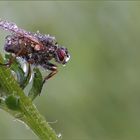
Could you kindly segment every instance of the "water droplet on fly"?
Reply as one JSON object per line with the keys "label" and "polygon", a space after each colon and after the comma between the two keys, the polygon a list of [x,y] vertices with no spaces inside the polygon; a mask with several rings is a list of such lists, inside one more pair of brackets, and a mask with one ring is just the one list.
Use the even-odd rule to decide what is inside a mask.
{"label": "water droplet on fly", "polygon": [[38,29],[37,32],[38,33],[40,33]]}

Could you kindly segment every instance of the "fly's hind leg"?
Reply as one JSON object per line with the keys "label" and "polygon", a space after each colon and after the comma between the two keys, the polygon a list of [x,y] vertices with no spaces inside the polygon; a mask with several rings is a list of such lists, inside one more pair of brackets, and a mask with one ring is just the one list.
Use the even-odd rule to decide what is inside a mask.
{"label": "fly's hind leg", "polygon": [[11,56],[8,62],[3,64],[4,63],[0,63],[0,66],[5,66],[10,67],[12,63],[13,63],[16,58],[17,57],[21,54],[24,48],[22,48],[18,51],[19,52],[15,54],[17,55],[13,56],[11,54]]}
{"label": "fly's hind leg", "polygon": [[8,61],[7,63],[0,63],[0,66],[5,66],[10,67],[13,62],[14,62],[15,58],[15,57],[11,55],[11,56]]}
{"label": "fly's hind leg", "polygon": [[51,71],[44,79],[43,82],[43,84],[49,79],[52,77],[58,72],[57,67],[57,66],[51,63],[48,63],[46,67],[47,69]]}

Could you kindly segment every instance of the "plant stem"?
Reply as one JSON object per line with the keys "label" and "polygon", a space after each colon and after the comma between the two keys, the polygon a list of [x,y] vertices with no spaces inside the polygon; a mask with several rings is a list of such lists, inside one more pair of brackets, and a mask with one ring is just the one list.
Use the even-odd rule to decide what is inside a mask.
{"label": "plant stem", "polygon": [[[19,111],[12,110],[5,107],[1,107],[1,108],[9,113],[13,116],[27,124],[38,137],[42,140],[58,140],[58,138],[55,132],[54,131],[46,121],[43,116],[42,117],[36,108],[35,105],[34,105],[29,97],[25,96],[25,94],[13,77],[11,74],[10,69],[2,66],[0,68],[0,92],[4,93],[6,95],[14,95],[19,97],[20,109]],[[0,54],[0,61],[1,63],[3,59],[2,58]]]}

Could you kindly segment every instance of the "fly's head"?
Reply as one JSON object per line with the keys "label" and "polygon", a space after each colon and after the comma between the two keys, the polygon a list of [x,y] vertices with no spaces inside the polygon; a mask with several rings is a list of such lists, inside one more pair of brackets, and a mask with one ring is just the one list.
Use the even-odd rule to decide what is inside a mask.
{"label": "fly's head", "polygon": [[59,46],[55,38],[55,37],[47,35],[42,36],[41,34],[38,38],[39,38],[40,42],[42,42],[42,43],[45,47],[46,49],[44,50],[43,50],[45,54],[45,50],[46,50],[46,60],[51,60],[52,58],[56,59],[54,60],[59,63],[64,65],[65,64],[69,61],[70,57],[69,53],[68,52],[67,48],[66,48]]}
{"label": "fly's head", "polygon": [[64,65],[65,64],[69,61],[70,57],[70,53],[69,55],[67,48],[62,47],[58,47],[55,52],[55,58],[56,62],[57,62]]}

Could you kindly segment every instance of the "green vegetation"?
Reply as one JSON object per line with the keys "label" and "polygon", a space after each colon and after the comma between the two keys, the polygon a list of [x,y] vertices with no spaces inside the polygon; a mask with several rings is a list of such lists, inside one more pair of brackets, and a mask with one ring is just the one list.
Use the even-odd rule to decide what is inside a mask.
{"label": "green vegetation", "polygon": [[[0,1],[0,18],[14,22],[19,26],[29,31],[36,32],[38,29],[41,33],[54,35],[60,45],[67,47],[71,55],[71,59],[65,67],[59,65],[58,73],[44,85],[40,96],[37,96],[35,100],[33,101],[39,111],[55,130],[57,134],[61,133],[64,140],[139,140],[140,138],[140,84],[140,13],[140,1],[99,1],[101,2],[93,1],[36,1],[32,2],[22,1]],[[39,139],[30,130],[19,122],[13,120],[16,119],[0,109],[0,139]],[[5,53],[3,48],[4,44],[4,39],[8,32],[2,31],[0,29],[0,50],[3,57]],[[28,93],[32,87],[32,82],[24,89],[24,93]],[[40,68],[39,69],[43,76],[47,76],[48,72]]]}
{"label": "green vegetation", "polygon": [[[38,89],[39,89],[39,93],[38,94],[40,94],[40,86],[38,86],[38,82],[40,82],[40,79],[41,75],[39,71],[36,70],[36,74],[35,75],[37,75],[37,71],[39,74],[38,78],[35,76],[33,86],[30,93],[30,94],[32,98],[30,99],[30,97],[26,97],[24,92],[23,91],[19,86],[17,82],[12,75],[10,69],[3,66],[1,66],[0,69],[0,92],[1,90],[3,94],[1,96],[0,108],[6,111],[17,119],[21,120],[22,121],[30,127],[31,129],[40,139],[45,140],[58,140],[57,136],[54,131],[49,125],[46,121],[39,113],[35,106],[32,102],[31,100],[37,96],[37,93]],[[0,58],[0,62],[3,63],[2,58]],[[18,69],[14,70],[19,73]],[[39,79],[39,81],[37,80],[36,79]],[[35,84],[36,87],[34,87]],[[35,88],[36,90],[33,89]]]}

